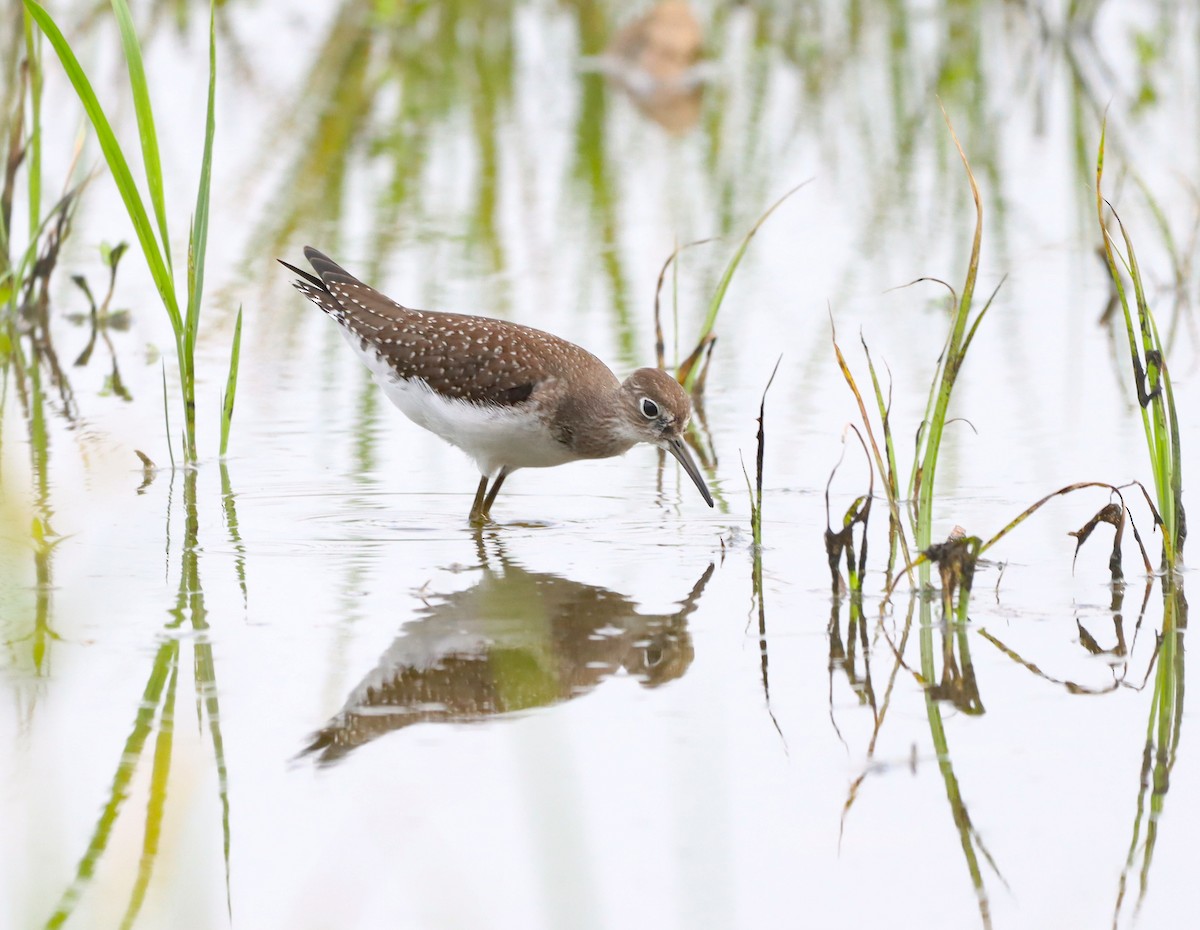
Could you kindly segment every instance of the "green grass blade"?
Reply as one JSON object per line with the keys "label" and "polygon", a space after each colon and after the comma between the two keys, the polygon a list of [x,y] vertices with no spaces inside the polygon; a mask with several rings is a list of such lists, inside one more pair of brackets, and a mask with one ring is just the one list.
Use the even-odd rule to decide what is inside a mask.
{"label": "green grass blade", "polygon": [[169,408],[168,393],[165,369],[165,361],[162,366],[162,380],[164,409],[165,431],[172,471],[174,471],[176,466],[173,451],[173,445],[171,437],[171,430],[169,414]]}
{"label": "green grass blade", "polygon": [[188,298],[185,332],[188,340],[189,358],[194,347],[198,324],[203,287],[208,229],[212,158],[215,127],[216,48],[215,39],[215,2],[210,7],[209,38],[209,77],[207,101],[205,137],[195,209],[189,243]]}
{"label": "green grass blade", "polygon": [[[752,239],[772,213],[796,192],[809,183],[808,179],[784,194],[763,213],[744,237],[724,271],[709,306],[708,312],[697,341],[697,345],[702,345],[714,328],[723,300],[734,275]],[[694,365],[682,382],[683,387],[689,392],[693,390],[701,367]]]}
{"label": "green grass blade", "polygon": [[982,308],[977,315],[968,332],[963,343],[962,350],[962,354],[965,356],[978,329],[980,324],[993,304],[994,300],[1003,284],[1007,276],[1005,274],[990,295]]}
{"label": "green grass blade", "polygon": [[24,29],[27,60],[29,64],[29,89],[31,109],[31,121],[28,144],[27,167],[30,242],[37,242],[41,217],[41,182],[42,178],[41,135],[41,109],[43,78],[40,36],[33,28],[33,22],[27,10],[24,19]]}
{"label": "green grass blade", "polygon": [[[940,373],[935,383],[933,412],[928,415],[917,461],[914,467],[914,485],[919,470],[919,487],[914,487],[917,501],[916,548],[921,552],[931,544],[931,538],[934,480],[940,445],[953,388],[965,356],[964,342],[979,265],[983,227],[983,206],[971,166],[944,108],[943,115],[965,170],[976,209],[976,221],[967,273],[951,328],[947,346],[939,362]],[[922,584],[927,581],[927,569],[922,570]]]}
{"label": "green grass blade", "polygon": [[96,132],[98,141],[128,213],[157,289],[166,309],[177,339],[182,330],[182,321],[175,295],[171,273],[164,260],[139,192],[120,145],[85,73],[67,41],[46,10],[33,0],[24,0],[25,7],[54,48]]}
{"label": "green grass blade", "polygon": [[240,345],[242,329],[242,308],[239,306],[230,358],[230,364],[226,388],[223,399],[222,406],[220,434],[220,456],[224,457],[227,451],[228,441],[234,406],[240,360]]}
{"label": "green grass blade", "polygon": [[[890,388],[886,399],[865,338],[860,338],[866,358],[882,428],[886,469],[883,462],[879,462],[879,449],[874,450],[887,492],[889,511],[889,555],[886,575],[890,578],[894,565],[896,549],[898,544],[906,566],[912,561],[901,515],[898,482],[899,474],[890,420]],[[871,434],[871,443],[875,444],[875,437]],[[910,577],[912,571],[906,570]]]}
{"label": "green grass blade", "polygon": [[[1132,239],[1112,205],[1103,196],[1102,185],[1107,124],[1102,124],[1096,163],[1095,185],[1098,220],[1101,228],[1105,257],[1125,322],[1134,384],[1144,428],[1154,481],[1159,513],[1163,521],[1163,554],[1166,570],[1173,576],[1187,534],[1181,494],[1182,462],[1177,414],[1165,352],[1145,291]],[[1116,220],[1125,246],[1125,255],[1118,251],[1116,240],[1106,226],[1106,207]],[[1120,267],[1124,267],[1131,281],[1137,316],[1136,322]]]}
{"label": "green grass blade", "polygon": [[194,360],[203,290],[209,217],[212,153],[215,130],[215,93],[216,71],[215,26],[215,4],[210,4],[209,41],[209,78],[207,102],[205,138],[196,203],[189,234],[187,266],[187,298],[181,344],[182,388],[185,406],[184,438],[185,456],[192,462],[198,457],[195,435],[195,383]]}
{"label": "green grass blade", "polygon": [[112,0],[111,4],[118,26],[129,75],[150,198],[157,221],[166,264],[169,270],[172,266],[166,214],[161,163],[156,130],[140,46],[130,10],[126,0]]}
{"label": "green grass blade", "polygon": [[1161,392],[1164,373],[1162,349],[1156,338],[1156,330],[1150,325],[1151,313],[1144,291],[1140,270],[1131,238],[1118,217],[1118,224],[1126,246],[1127,265],[1133,284],[1142,346],[1141,356],[1145,364],[1146,387],[1151,397],[1150,403],[1152,434],[1151,452],[1160,513],[1168,525],[1163,535],[1169,540],[1173,540],[1174,507],[1167,495],[1170,483],[1166,457],[1166,417]]}
{"label": "green grass blade", "polygon": [[1143,281],[1131,238],[1118,217],[1119,227],[1125,242],[1138,312],[1149,390],[1152,396],[1155,470],[1160,512],[1165,522],[1164,539],[1169,544],[1168,559],[1174,564],[1179,542],[1179,505],[1181,490],[1181,461],[1178,429],[1174,406],[1174,397],[1166,364],[1165,352],[1144,289]]}

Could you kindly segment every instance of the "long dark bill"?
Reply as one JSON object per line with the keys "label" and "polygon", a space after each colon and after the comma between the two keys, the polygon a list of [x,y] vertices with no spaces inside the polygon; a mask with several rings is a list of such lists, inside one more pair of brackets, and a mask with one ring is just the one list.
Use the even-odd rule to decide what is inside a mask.
{"label": "long dark bill", "polygon": [[710,508],[714,506],[713,499],[706,485],[698,467],[682,438],[667,439],[664,444],[664,448],[674,456],[697,487],[706,503]]}

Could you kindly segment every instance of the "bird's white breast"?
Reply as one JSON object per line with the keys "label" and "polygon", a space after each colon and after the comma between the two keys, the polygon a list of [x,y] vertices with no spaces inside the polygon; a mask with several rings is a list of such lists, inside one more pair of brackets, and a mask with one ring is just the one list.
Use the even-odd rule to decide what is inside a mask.
{"label": "bird's white breast", "polygon": [[502,466],[511,471],[521,468],[557,466],[578,459],[567,446],[557,441],[532,409],[483,405],[439,395],[420,379],[401,379],[370,345],[364,351],[359,337],[342,329],[347,341],[366,365],[385,394],[410,420],[464,451],[475,461],[482,475],[494,475]]}

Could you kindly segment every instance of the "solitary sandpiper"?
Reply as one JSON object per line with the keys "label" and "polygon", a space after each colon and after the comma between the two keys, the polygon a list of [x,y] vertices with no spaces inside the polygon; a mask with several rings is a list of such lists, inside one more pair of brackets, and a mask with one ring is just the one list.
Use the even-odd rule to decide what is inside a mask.
{"label": "solitary sandpiper", "polygon": [[482,473],[470,514],[471,523],[483,523],[505,478],[515,470],[620,455],[642,441],[669,452],[678,460],[711,508],[714,502],[683,438],[692,411],[689,396],[675,379],[660,369],[641,368],[621,383],[604,363],[582,348],[543,331],[497,319],[406,308],[363,283],[315,248],[304,248],[315,275],[281,262],[300,277],[293,286],[335,320],[341,332],[374,376],[386,395],[409,419],[468,453]]}

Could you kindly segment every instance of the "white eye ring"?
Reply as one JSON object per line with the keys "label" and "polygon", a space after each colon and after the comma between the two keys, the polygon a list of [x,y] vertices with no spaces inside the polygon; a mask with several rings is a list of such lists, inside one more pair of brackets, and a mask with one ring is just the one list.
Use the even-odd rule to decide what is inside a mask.
{"label": "white eye ring", "polygon": [[642,398],[640,404],[640,408],[643,415],[648,419],[655,419],[659,414],[659,407],[655,402],[648,398]]}

